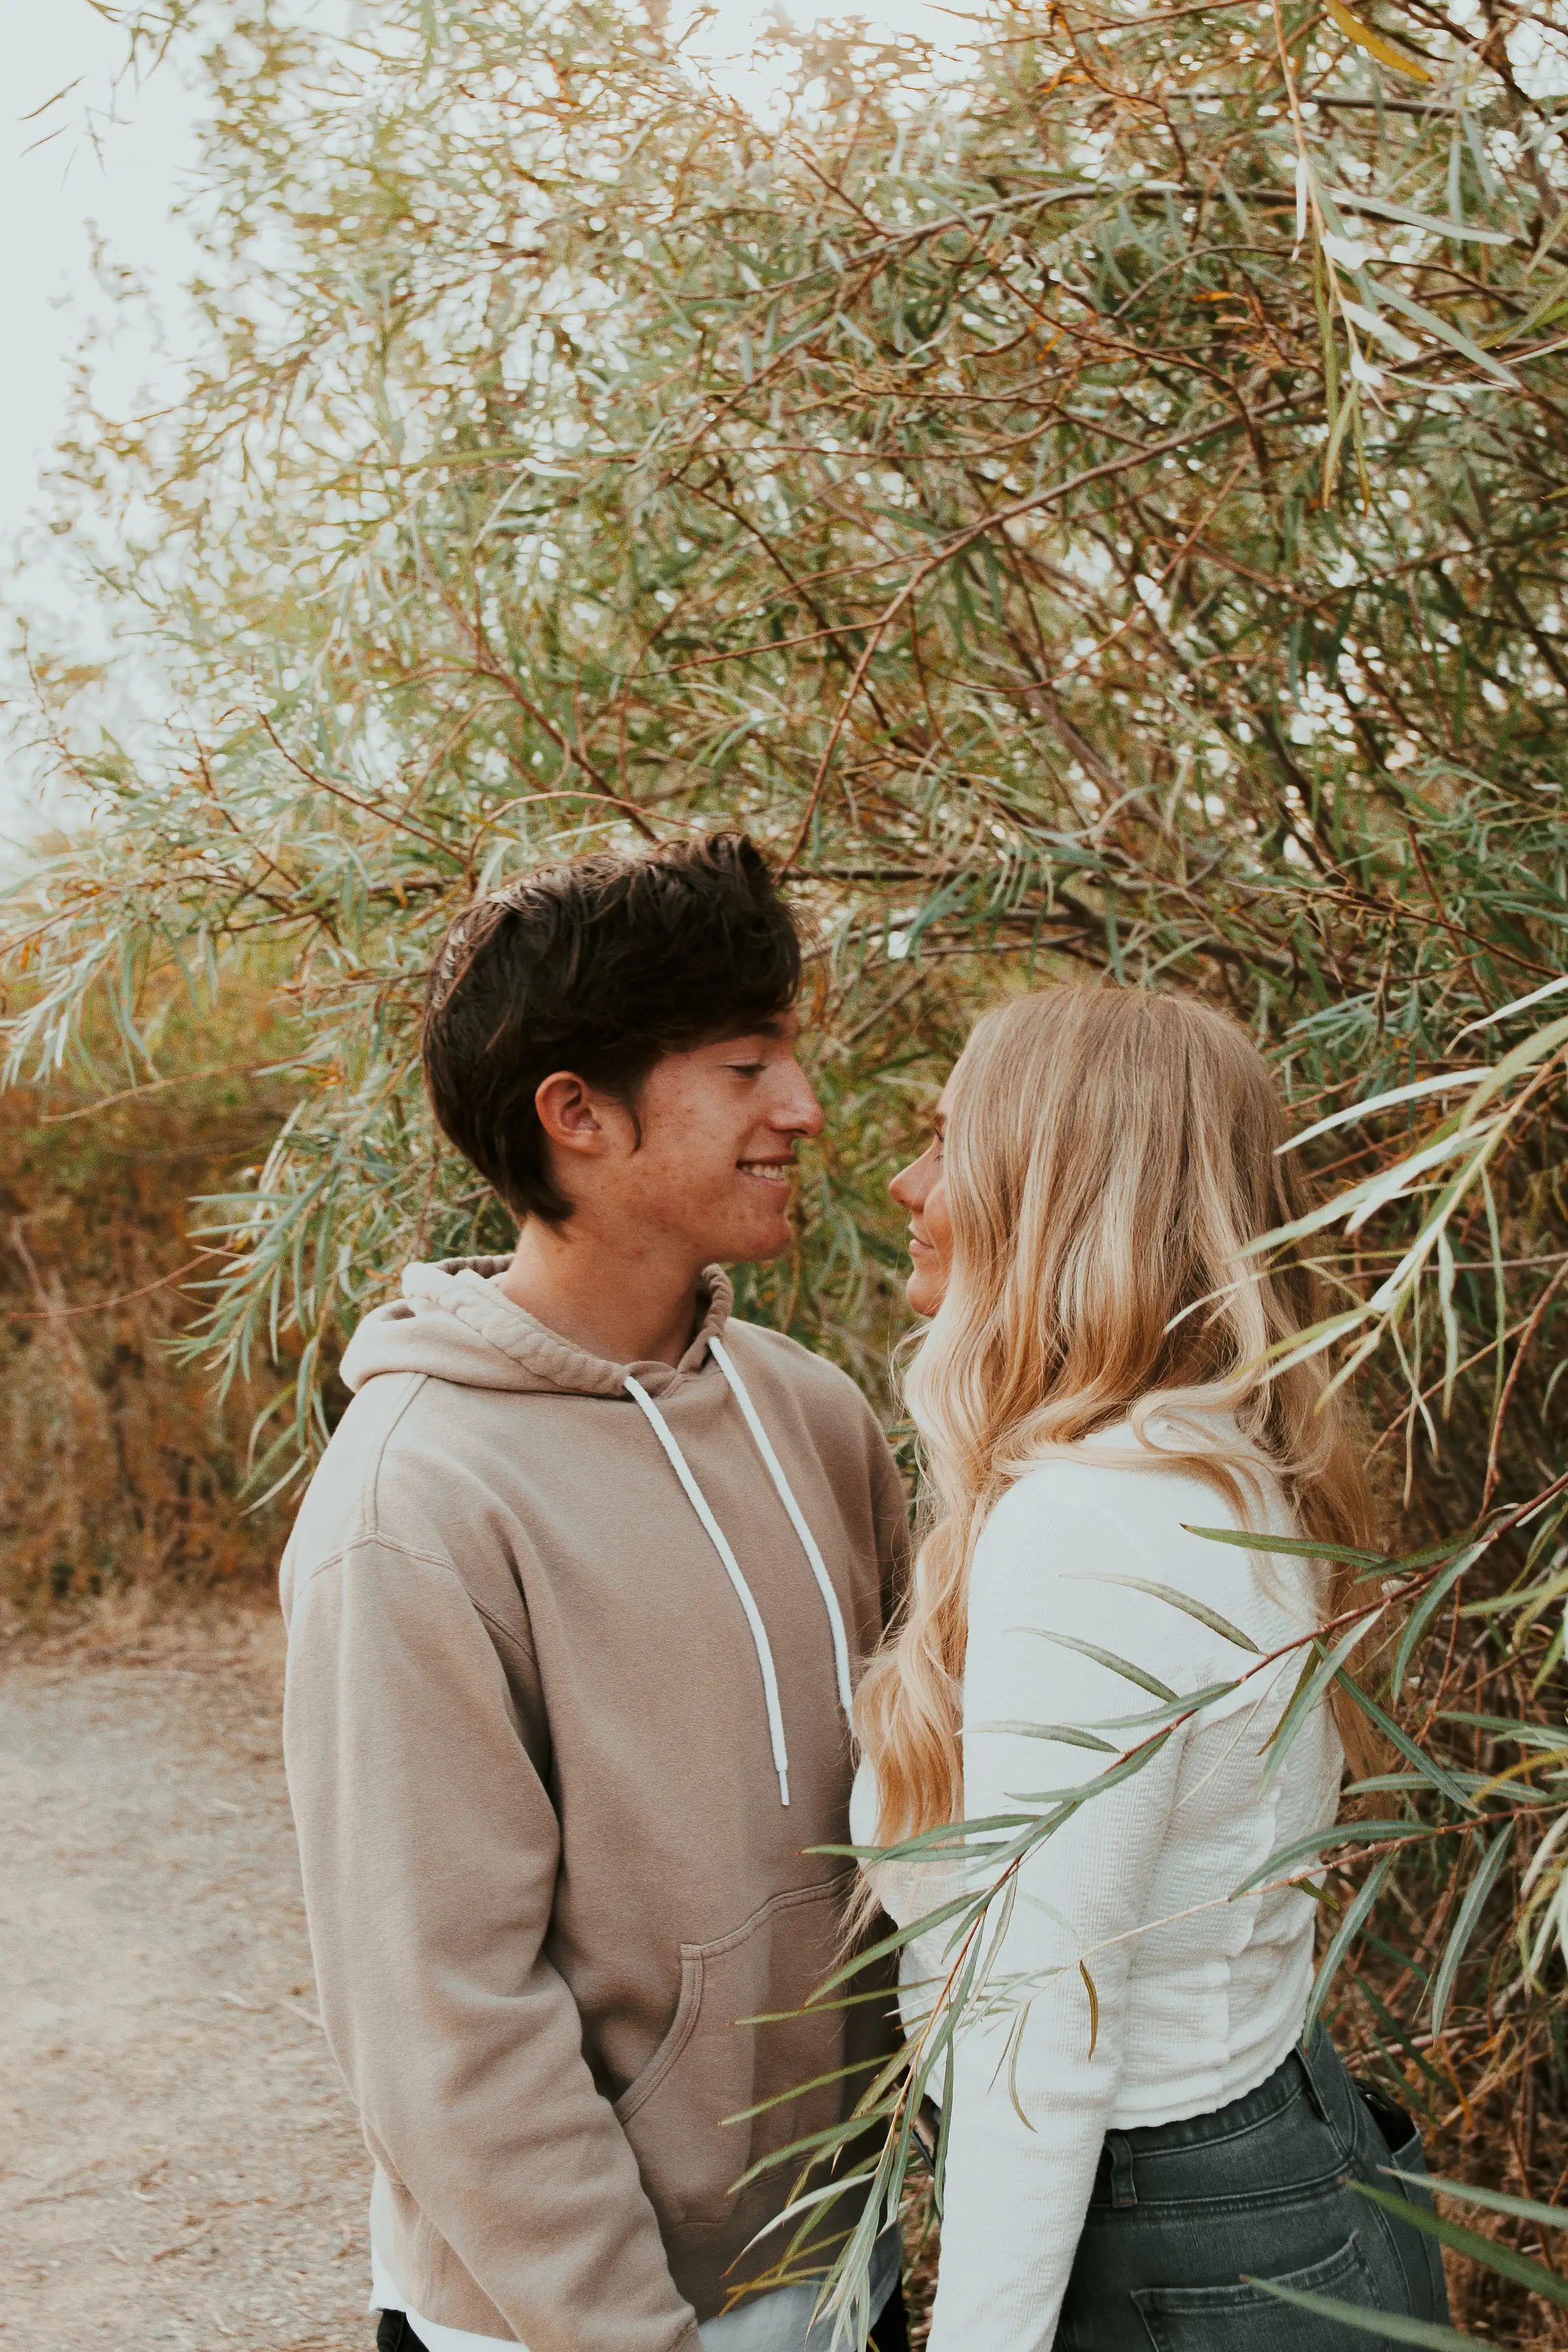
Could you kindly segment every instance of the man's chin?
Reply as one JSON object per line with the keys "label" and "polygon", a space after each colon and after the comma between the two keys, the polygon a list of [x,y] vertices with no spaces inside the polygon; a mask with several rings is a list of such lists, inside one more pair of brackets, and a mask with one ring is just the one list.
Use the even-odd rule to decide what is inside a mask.
{"label": "man's chin", "polygon": [[710,1261],[728,1265],[767,1264],[785,1255],[792,1248],[795,1235],[786,1218],[782,1217],[771,1231],[753,1222],[745,1229],[738,1226],[721,1241],[716,1241],[707,1255]]}

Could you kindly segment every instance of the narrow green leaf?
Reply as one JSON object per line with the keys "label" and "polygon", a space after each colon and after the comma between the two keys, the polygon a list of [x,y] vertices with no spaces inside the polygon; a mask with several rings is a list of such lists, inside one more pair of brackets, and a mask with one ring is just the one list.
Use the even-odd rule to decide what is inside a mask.
{"label": "narrow green leaf", "polygon": [[1376,294],[1416,324],[1483,369],[1490,376],[1512,389],[1519,389],[1519,379],[1458,328],[1404,293],[1387,278],[1374,281]]}
{"label": "narrow green leaf", "polygon": [[1184,1530],[1206,1539],[1245,1549],[1331,1560],[1394,1572],[1404,1564],[1380,1553],[1321,1543],[1315,1538],[1242,1529],[1206,1527],[1183,1522]]}
{"label": "narrow green leaf", "polygon": [[1042,1627],[1029,1626],[1022,1630],[1077,1654],[1133,1683],[1162,1700],[1174,1701],[1179,1695],[1156,1677],[1114,1654],[1081,1639]]}
{"label": "narrow green leaf", "polygon": [[1479,1729],[1494,1738],[1527,1747],[1552,1751],[1559,1749],[1567,1735],[1559,1727],[1535,1726],[1504,1717],[1480,1715],[1460,1710],[1441,1710],[1437,1719]]}
{"label": "narrow green leaf", "polygon": [[973,1838],[1023,1826],[1032,1817],[1011,1812],[944,1823],[889,1845],[824,1844],[807,1849],[808,1853],[842,1856],[862,1861],[930,1859],[946,1853],[960,1858]]}
{"label": "narrow green leaf", "polygon": [[[837,2068],[796,2084],[722,2119],[726,2124],[747,2120],[790,2102],[806,2093],[872,2070],[878,2062],[862,2062]],[[805,2014],[801,2010],[747,2016],[735,2020],[738,2025],[753,2025],[780,2021]]]}
{"label": "narrow green leaf", "polygon": [[1114,1754],[1119,1752],[1111,1743],[1078,1727],[1058,1724],[1045,1724],[1005,1720],[964,1727],[965,1738],[979,1734],[1005,1734],[1081,1747],[1102,1753]]}
{"label": "narrow green leaf", "polygon": [[1514,1825],[1510,1821],[1489,1844],[1464,1898],[1434,1981],[1431,2010],[1433,2035],[1442,2032],[1450,1997],[1458,1969],[1479,1922],[1484,1904],[1506,1858],[1512,1839]]}
{"label": "narrow green leaf", "polygon": [[1509,246],[1515,241],[1509,233],[1488,229],[1461,219],[1426,214],[1382,198],[1359,194],[1343,188],[1335,188],[1328,192],[1345,208],[1413,226],[1445,237],[1500,246]]}
{"label": "narrow green leaf", "polygon": [[1357,2193],[1398,2218],[1401,2221],[1563,2307],[1568,2307],[1568,2283],[1543,2264],[1428,2210],[1426,2205],[1360,2180],[1347,2184]]}
{"label": "narrow green leaf", "polygon": [[[1429,2056],[1414,2042],[1405,2021],[1394,2016],[1372,1982],[1359,1975],[1355,1979],[1359,1997],[1366,2002],[1388,2040],[1376,2036],[1389,2069],[1391,2079],[1404,2084],[1403,2095],[1410,2097],[1420,2108],[1423,2119],[1431,2125],[1435,2118],[1435,2100],[1447,2101],[1451,2095],[1451,2085],[1431,2063]],[[1368,1927],[1364,1939],[1399,1964],[1404,1958]],[[1424,2103],[1418,2091],[1412,2091],[1407,2076],[1414,2072],[1431,2090]],[[1417,1965],[1413,1971],[1423,1986],[1430,1979]],[[1390,2042],[1398,2053],[1397,2060],[1388,2047]]]}
{"label": "narrow green leaf", "polygon": [[1263,1775],[1263,1785],[1268,1786],[1281,1767],[1299,1733],[1340,1673],[1342,1664],[1375,1622],[1379,1610],[1353,1622],[1340,1637],[1331,1650],[1323,1655],[1321,1643],[1314,1644],[1320,1661],[1310,1672],[1311,1652],[1283,1716],[1264,1745],[1268,1753]]}
{"label": "narrow green leaf", "polygon": [[1342,1670],[1336,1677],[1339,1685],[1389,1743],[1411,1763],[1423,1779],[1451,1802],[1471,1812],[1479,1810],[1462,1784],[1420,1748],[1345,1671]]}
{"label": "narrow green leaf", "polygon": [[1320,1961],[1302,2030],[1305,2040],[1322,2008],[1338,1972],[1363,1923],[1378,1898],[1398,1856],[1389,1853],[1379,1859],[1346,1909]]}
{"label": "narrow green leaf", "polygon": [[[1131,1754],[1090,1781],[1065,1790],[1031,1792],[1026,1801],[1042,1804],[1056,1804],[1076,1811],[1097,1796],[1144,1769],[1170,1738],[1171,1730],[1160,1732]],[[1052,1822],[1041,1833],[1048,1834],[1062,1824],[1059,1820]]]}
{"label": "narrow green leaf", "polygon": [[1390,1690],[1396,1698],[1412,1658],[1426,1627],[1454,1586],[1487,1547],[1480,1541],[1463,1550],[1437,1578],[1412,1609],[1402,1632],[1390,1679]]}
{"label": "narrow green leaf", "polygon": [[1379,1094],[1342,1108],[1302,1129],[1277,1148],[1277,1156],[1295,1150],[1307,1143],[1346,1124],[1361,1120],[1387,1108],[1399,1106],[1439,1093],[1458,1091],[1478,1085],[1488,1073],[1479,1070],[1473,1072],[1444,1072]]}
{"label": "narrow green leaf", "polygon": [[1507,1092],[1515,1081],[1558,1054],[1568,1041],[1568,1017],[1554,1019],[1531,1034],[1493,1066],[1479,1087],[1466,1115],[1469,1118],[1488,1100]]}
{"label": "narrow green leaf", "polygon": [[1456,1261],[1446,1224],[1437,1235],[1439,1308],[1444,1336],[1444,1371],[1442,1410],[1446,1420],[1450,1412],[1460,1356],[1460,1333],[1455,1305]]}
{"label": "narrow green leaf", "polygon": [[1416,2347],[1434,2347],[1434,2352],[1446,2352],[1448,2347],[1473,2347],[1477,2352],[1487,2352],[1485,2340],[1467,2336],[1443,2326],[1293,2289],[1262,2279],[1249,2277],[1244,2281],[1279,2301],[1313,2313],[1383,2340]]}
{"label": "narrow green leaf", "polygon": [[[1455,1034],[1456,1045],[1463,1038],[1495,1025],[1514,1014],[1568,990],[1568,974],[1562,974],[1527,993],[1510,1000],[1494,1011],[1468,1024]],[[1550,299],[1554,301],[1568,284],[1565,278]]]}
{"label": "narrow green leaf", "polygon": [[1375,1843],[1390,1837],[1415,1843],[1436,1834],[1408,1818],[1331,1824],[1283,1845],[1232,1890],[1232,1900],[1268,1879],[1289,1875],[1295,1864],[1338,1844],[1350,1846]]}
{"label": "narrow green leaf", "polygon": [[1153,1708],[1121,1718],[1094,1718],[1092,1728],[1103,1731],[1130,1730],[1148,1730],[1174,1718],[1199,1712],[1205,1706],[1240,1688],[1247,1677],[1241,1675],[1226,1681],[1202,1686],[1189,1693],[1176,1695],[1172,1700]]}
{"label": "narrow green leaf", "polygon": [[1490,2188],[1455,2182],[1442,2176],[1406,2174],[1389,2167],[1392,2177],[1433,2189],[1449,2197],[1555,2230],[1568,2228],[1568,2210],[1518,2197]]}
{"label": "narrow green leaf", "polygon": [[1494,1132],[1496,1118],[1467,1126],[1413,1152],[1342,1198],[1347,1237],[1359,1234],[1380,1210],[1406,1196],[1414,1185],[1443,1162],[1473,1149]]}
{"label": "narrow green leaf", "polygon": [[1255,1642],[1220,1614],[1189,1594],[1170,1586],[1133,1577],[1112,1575],[1088,1575],[1069,1577],[1067,1580],[1089,1580],[1136,1590],[1162,1600],[1208,1627],[1232,1644],[1258,1656],[1263,1654]]}
{"label": "narrow green leaf", "polygon": [[826,1996],[876,1960],[901,1951],[906,1944],[926,1932],[930,1932],[972,1908],[979,1898],[966,1895],[914,1922],[898,1928],[862,1950],[856,1952],[828,1977],[810,1996],[810,2006],[826,2005]]}

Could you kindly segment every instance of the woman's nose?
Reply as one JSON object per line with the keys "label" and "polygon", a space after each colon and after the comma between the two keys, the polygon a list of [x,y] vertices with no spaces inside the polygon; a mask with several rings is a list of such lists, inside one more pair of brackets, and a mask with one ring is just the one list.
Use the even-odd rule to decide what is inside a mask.
{"label": "woman's nose", "polygon": [[914,1213],[919,1213],[927,1188],[922,1180],[923,1156],[901,1171],[889,1182],[889,1194],[897,1203]]}

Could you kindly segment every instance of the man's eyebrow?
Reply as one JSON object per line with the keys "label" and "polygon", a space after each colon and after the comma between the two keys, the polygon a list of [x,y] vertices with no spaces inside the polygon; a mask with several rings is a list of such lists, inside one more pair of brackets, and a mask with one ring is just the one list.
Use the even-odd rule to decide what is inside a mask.
{"label": "man's eyebrow", "polygon": [[712,1045],[732,1044],[747,1038],[763,1037],[775,1041],[786,1041],[791,1035],[790,1016],[785,1014],[768,1016],[739,1026],[728,1027],[706,1041]]}

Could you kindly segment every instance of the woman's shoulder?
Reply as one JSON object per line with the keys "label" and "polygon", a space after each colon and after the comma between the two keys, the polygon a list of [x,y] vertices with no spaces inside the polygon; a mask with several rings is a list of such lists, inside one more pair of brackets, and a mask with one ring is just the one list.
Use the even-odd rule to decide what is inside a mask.
{"label": "woman's shoulder", "polygon": [[1277,1486],[1266,1472],[1254,1480],[1255,1496],[1240,1492],[1241,1509],[1219,1485],[1183,1461],[1161,1459],[1161,1449],[1141,1443],[1129,1423],[1106,1429],[1026,1466],[1010,1485],[987,1518],[984,1533],[1036,1532],[1073,1520],[1118,1527],[1131,1535],[1179,1530],[1193,1521],[1230,1530],[1251,1527],[1263,1530],[1283,1525]]}
{"label": "woman's shoulder", "polygon": [[1292,1619],[1310,1605],[1310,1571],[1301,1559],[1214,1539],[1245,1530],[1284,1532],[1289,1523],[1273,1482],[1259,1479],[1253,1496],[1232,1497],[1184,1465],[1151,1463],[1129,1427],[1123,1426],[1031,1465],[1015,1480],[986,1518],[974,1555],[972,1604],[984,1606],[988,1591],[1006,1590],[1015,1601],[1025,1593],[1054,1617],[1102,1612],[1110,1602],[1126,1623],[1155,1612],[1169,1633],[1176,1633],[1170,1602],[1143,1589],[1154,1584],[1199,1601],[1226,1616],[1274,1618],[1281,1606]]}

